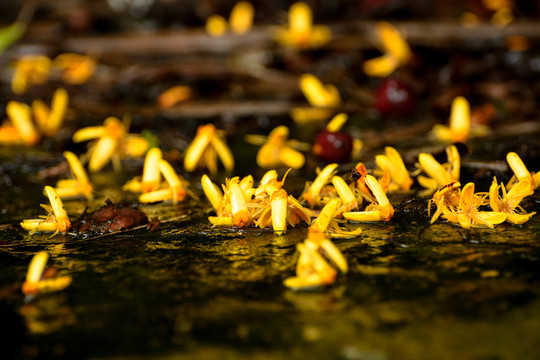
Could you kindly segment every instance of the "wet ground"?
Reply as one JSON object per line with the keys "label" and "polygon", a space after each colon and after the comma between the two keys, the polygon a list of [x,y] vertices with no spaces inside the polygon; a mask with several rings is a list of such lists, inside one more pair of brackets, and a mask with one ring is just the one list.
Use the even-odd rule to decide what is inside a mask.
{"label": "wet ground", "polygon": [[[311,143],[323,124],[304,127],[295,125],[287,113],[295,106],[308,106],[298,87],[298,76],[310,72],[337,86],[343,100],[337,110],[350,114],[345,130],[365,143],[360,158],[372,170],[375,154],[382,154],[385,144],[397,147],[412,172],[419,152],[442,153],[445,145],[426,136],[435,123],[447,123],[451,100],[457,95],[466,95],[474,110],[487,103],[494,105],[496,116],[486,120],[493,130],[488,137],[469,140],[463,154],[461,184],[474,180],[478,191],[487,191],[494,176],[505,183],[512,176],[504,159],[509,150],[517,152],[531,171],[540,171],[540,128],[538,118],[540,58],[536,16],[540,10],[519,2],[515,13],[519,21],[497,31],[489,22],[489,11],[474,36],[457,22],[457,10],[447,2],[400,11],[369,9],[365,3],[321,1],[316,19],[330,23],[336,39],[323,49],[303,51],[284,50],[272,40],[270,31],[289,4],[261,2],[255,29],[243,37],[209,38],[202,29],[206,15],[222,9],[212,1],[156,2],[157,11],[138,18],[110,8],[104,0],[93,7],[84,5],[63,10],[54,1],[43,9],[38,6],[26,37],[0,57],[0,113],[4,117],[6,101],[48,98],[61,83],[58,77],[19,96],[11,93],[9,66],[21,54],[35,51],[50,54],[95,49],[99,64],[95,76],[86,84],[68,87],[71,107],[64,128],[52,138],[44,138],[36,147],[0,146],[0,317],[4,331],[0,359],[50,359],[336,359],[359,360],[421,359],[537,359],[540,352],[540,215],[521,225],[501,224],[492,229],[463,229],[440,220],[430,226],[426,199],[418,197],[418,185],[411,193],[390,197],[397,212],[388,224],[358,224],[364,232],[356,238],[334,241],[349,263],[349,274],[339,276],[335,284],[315,292],[294,292],[283,286],[283,280],[294,275],[297,257],[296,245],[306,237],[306,225],[290,229],[283,236],[257,229],[212,228],[207,219],[212,207],[205,199],[199,182],[201,173],[186,174],[181,167],[182,153],[200,125],[209,122],[226,131],[237,164],[233,175],[261,177],[264,171],[255,165],[256,146],[245,144],[244,134],[267,134],[277,125],[289,125],[292,138]],[[83,154],[87,148],[70,140],[74,131],[84,126],[101,124],[108,115],[120,116],[131,114],[131,132],[150,131],[174,167],[190,181],[192,191],[201,197],[200,202],[190,198],[179,204],[153,204],[140,206],[149,218],[162,221],[159,230],[140,229],[99,236],[28,234],[19,227],[20,221],[43,214],[43,185],[54,185],[62,172],[51,171],[63,161],[62,150]],[[372,42],[373,20],[386,17],[400,22],[415,53],[413,61],[391,75],[411,86],[418,102],[412,114],[383,117],[373,105],[381,79],[370,78],[361,72],[362,61],[381,55]],[[141,173],[142,159],[124,161],[120,173],[109,167],[90,176],[96,190],[95,201],[64,201],[71,219],[104,206],[106,200],[136,202],[138,198],[120,190],[126,181]],[[74,277],[68,289],[29,300],[20,292],[30,258],[41,249],[50,252],[49,264]],[[297,197],[322,163],[309,154],[305,168],[289,173],[284,188]],[[156,100],[161,91],[178,84],[192,86],[194,98],[169,109],[158,108]],[[526,35],[530,42],[527,50],[507,50],[504,40],[507,35]],[[540,212],[539,190],[522,204],[529,211]],[[91,21],[75,28],[80,9]],[[339,174],[349,174],[356,162],[340,165]]]}
{"label": "wet ground", "polygon": [[[495,228],[466,230],[441,222],[429,226],[425,201],[408,196],[393,198],[397,213],[389,224],[359,224],[365,230],[358,238],[334,241],[349,262],[350,272],[320,292],[293,292],[282,285],[283,280],[294,274],[296,244],[305,238],[306,227],[293,228],[283,236],[255,229],[212,229],[206,220],[210,206],[206,201],[188,200],[180,205],[158,204],[141,206],[149,217],[165,220],[158,231],[143,229],[87,238],[70,236],[28,235],[17,228],[17,221],[42,213],[37,204],[44,202],[39,179],[26,172],[26,167],[7,160],[4,148],[3,182],[10,190],[1,193],[2,224],[7,224],[0,234],[0,294],[3,325],[11,331],[2,340],[8,343],[8,357],[37,358],[239,358],[404,359],[535,359],[540,345],[539,256],[540,222],[536,216],[522,226],[502,224]],[[73,284],[63,292],[48,294],[27,303],[20,290],[30,258],[41,249],[51,253],[50,264],[73,276]],[[97,199],[89,204],[82,201],[65,201],[68,214],[80,214],[86,206],[99,208],[106,198],[116,201],[130,198],[117,190],[131,175],[127,169],[122,174],[106,171],[92,177],[97,187]],[[44,167],[57,160],[37,151],[27,151],[24,155],[27,164],[38,162]],[[540,204],[537,197],[526,203],[527,210],[540,211]],[[290,176],[290,188],[299,187],[300,177]]]}

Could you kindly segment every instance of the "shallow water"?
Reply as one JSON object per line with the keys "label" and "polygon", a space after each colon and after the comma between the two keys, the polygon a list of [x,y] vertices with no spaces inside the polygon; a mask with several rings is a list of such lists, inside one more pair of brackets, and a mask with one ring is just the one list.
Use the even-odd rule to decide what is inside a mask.
{"label": "shallow water", "polygon": [[[67,236],[28,235],[12,228],[0,231],[0,309],[4,325],[11,333],[6,337],[8,358],[103,358],[126,359],[140,358],[265,359],[291,358],[384,359],[535,359],[540,349],[540,308],[539,291],[540,221],[537,215],[522,226],[500,225],[493,229],[473,229],[468,231],[442,222],[429,226],[427,215],[401,206],[389,224],[360,224],[364,231],[356,239],[334,240],[349,262],[350,272],[345,276],[341,275],[333,286],[315,292],[293,292],[282,285],[283,280],[294,274],[297,244],[306,236],[306,226],[295,227],[282,236],[254,229],[234,230],[211,228],[206,219],[209,203],[190,200],[177,206],[168,204],[147,205],[142,208],[151,217],[177,220],[163,223],[156,233],[143,229],[90,238]],[[0,194],[3,224],[15,224],[22,219],[41,214],[42,182],[28,173],[28,169],[11,163],[5,156],[1,186],[11,189]],[[73,284],[63,292],[45,295],[28,303],[20,291],[30,257],[40,249],[51,253],[49,264],[73,276]],[[90,207],[99,207],[107,197],[118,202],[125,196],[116,189],[132,174],[105,172],[92,179],[99,187],[98,198]],[[59,161],[38,154],[27,154],[26,163],[47,167]],[[65,202],[69,214],[80,214],[88,204],[82,201]],[[528,211],[540,211],[540,203],[537,196],[528,206]]]}

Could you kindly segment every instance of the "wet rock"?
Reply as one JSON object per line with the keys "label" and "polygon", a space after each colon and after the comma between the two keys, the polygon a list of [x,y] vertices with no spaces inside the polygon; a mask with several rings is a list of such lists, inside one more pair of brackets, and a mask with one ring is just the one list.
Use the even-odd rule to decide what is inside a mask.
{"label": "wet rock", "polygon": [[95,212],[91,214],[83,214],[80,219],[73,224],[69,231],[79,234],[105,234],[129,229],[143,225],[147,225],[152,230],[156,229],[159,225],[159,220],[154,220],[150,221],[144,212],[140,210],[137,206],[130,204],[115,204],[108,200],[106,204]]}

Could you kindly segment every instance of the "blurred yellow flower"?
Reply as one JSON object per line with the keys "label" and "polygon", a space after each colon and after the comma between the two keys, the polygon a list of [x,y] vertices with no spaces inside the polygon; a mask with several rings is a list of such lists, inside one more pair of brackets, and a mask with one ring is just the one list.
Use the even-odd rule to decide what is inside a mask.
{"label": "blurred yellow flower", "polygon": [[302,50],[321,47],[330,41],[332,34],[329,27],[322,25],[313,25],[312,14],[311,8],[305,2],[295,2],[290,8],[288,14],[288,27],[281,27],[277,29],[275,37],[277,42],[284,46]]}

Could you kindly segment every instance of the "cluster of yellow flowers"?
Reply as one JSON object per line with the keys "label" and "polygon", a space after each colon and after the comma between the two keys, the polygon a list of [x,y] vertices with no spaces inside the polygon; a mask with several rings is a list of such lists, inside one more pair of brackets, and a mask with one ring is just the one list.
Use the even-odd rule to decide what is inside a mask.
{"label": "cluster of yellow flowers", "polygon": [[23,94],[30,87],[34,85],[44,84],[48,79],[51,72],[56,69],[61,72],[61,78],[67,84],[77,85],[86,82],[93,74],[96,68],[97,63],[95,59],[89,56],[70,53],[59,54],[53,61],[45,55],[31,55],[22,57],[15,65],[15,71],[13,75],[11,86],[12,90],[15,94]]}
{"label": "cluster of yellow flowers", "polygon": [[30,146],[34,145],[40,140],[41,135],[52,136],[60,129],[66,114],[68,105],[68,93],[64,88],[58,88],[53,95],[50,109],[42,100],[34,100],[31,107],[21,102],[15,101],[11,101],[6,105],[6,110],[9,120],[5,121],[0,127],[0,144],[24,144]]}

